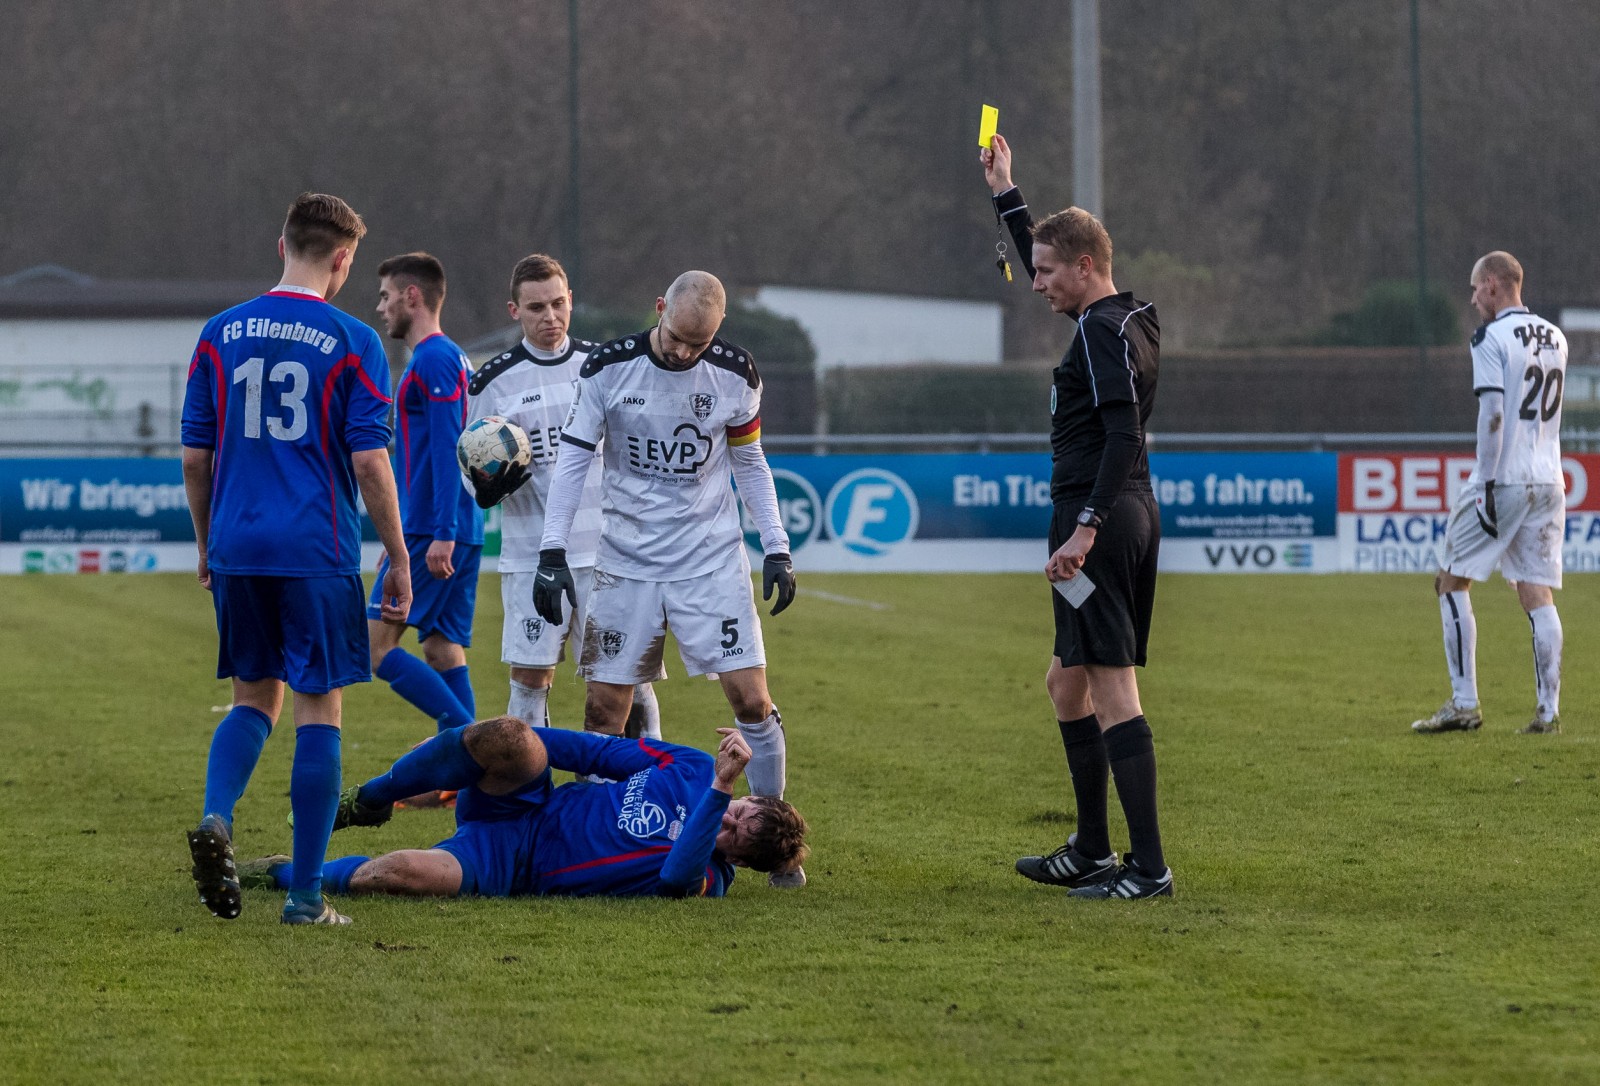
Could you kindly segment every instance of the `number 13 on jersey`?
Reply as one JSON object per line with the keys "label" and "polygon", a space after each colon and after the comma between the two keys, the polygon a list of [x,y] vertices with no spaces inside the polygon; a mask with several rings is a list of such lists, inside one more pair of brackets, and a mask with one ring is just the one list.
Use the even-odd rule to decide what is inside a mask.
{"label": "number 13 on jersey", "polygon": [[304,399],[309,386],[309,375],[306,367],[299,362],[288,360],[277,362],[266,375],[266,383],[274,387],[264,388],[265,358],[253,356],[235,369],[231,383],[245,385],[245,403],[242,434],[248,439],[260,439],[263,417],[263,392],[276,396],[277,400],[269,409],[279,413],[265,415],[266,430],[271,437],[283,441],[295,441],[307,432],[308,418]]}

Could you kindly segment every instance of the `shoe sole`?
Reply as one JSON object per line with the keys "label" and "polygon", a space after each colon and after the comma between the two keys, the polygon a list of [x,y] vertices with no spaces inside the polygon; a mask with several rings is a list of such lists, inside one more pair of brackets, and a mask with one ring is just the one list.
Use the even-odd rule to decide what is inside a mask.
{"label": "shoe sole", "polygon": [[[353,923],[351,918],[339,913],[330,907],[315,917],[306,917],[302,914],[283,914],[280,918],[281,923],[288,926],[347,926]],[[323,919],[331,915],[332,919]]]}
{"label": "shoe sole", "polygon": [[1481,728],[1482,724],[1481,719],[1476,721],[1464,723],[1454,723],[1442,726],[1426,727],[1418,727],[1417,725],[1425,722],[1419,721],[1413,723],[1412,730],[1420,734],[1435,734],[1456,731],[1475,731]]}
{"label": "shoe sole", "polygon": [[231,842],[224,836],[210,829],[201,828],[188,833],[187,838],[193,863],[192,874],[202,904],[216,917],[229,920],[238,918],[242,910],[242,897],[240,885],[236,876]]}
{"label": "shoe sole", "polygon": [[[1068,896],[1084,899],[1103,900],[1143,900],[1164,897],[1170,898],[1174,896],[1173,885],[1169,883],[1158,890],[1147,893],[1141,893],[1128,898],[1110,891],[1108,883],[1104,888],[1104,892],[1071,892]],[[1098,891],[1103,890],[1101,886],[1083,888],[1090,891]]]}

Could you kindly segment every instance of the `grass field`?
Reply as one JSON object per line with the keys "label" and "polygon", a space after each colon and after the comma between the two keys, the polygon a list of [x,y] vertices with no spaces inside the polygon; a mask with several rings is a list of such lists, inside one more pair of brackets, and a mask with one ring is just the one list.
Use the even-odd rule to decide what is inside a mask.
{"label": "grass field", "polygon": [[[1050,615],[1042,579],[1022,576],[823,576],[801,573],[804,589],[888,605],[879,610],[812,594],[767,626],[773,690],[790,729],[790,795],[814,825],[810,887],[787,895],[742,876],[727,900],[351,901],[352,929],[288,930],[277,924],[278,895],[250,891],[240,921],[215,921],[195,902],[182,834],[197,818],[206,747],[227,687],[211,678],[215,640],[207,596],[182,576],[0,579],[0,984],[0,1082],[640,1082],[1515,1082],[1600,1081],[1600,927],[1595,923],[1600,602],[1583,577],[1559,597],[1568,638],[1563,736],[1516,737],[1533,704],[1528,626],[1503,584],[1479,587],[1480,674],[1487,724],[1481,734],[1417,737],[1405,727],[1446,695],[1436,606],[1424,577],[1164,577],[1144,694],[1161,761],[1164,830],[1178,897],[1146,903],[1073,901],[1013,874],[1015,856],[1054,847],[1070,829],[1071,793],[1042,681]],[[378,772],[430,726],[380,683],[346,697],[346,781]],[[286,790],[292,743],[285,726],[270,745],[237,822],[242,856],[288,850]],[[713,683],[686,680],[675,660],[661,694],[668,738],[707,745],[728,714]],[[336,834],[335,853],[419,846],[449,832],[446,812],[404,812],[382,829]],[[498,590],[487,577],[473,658],[480,712],[504,706],[505,671],[498,663]],[[552,699],[558,723],[576,722],[579,688],[563,677]]]}

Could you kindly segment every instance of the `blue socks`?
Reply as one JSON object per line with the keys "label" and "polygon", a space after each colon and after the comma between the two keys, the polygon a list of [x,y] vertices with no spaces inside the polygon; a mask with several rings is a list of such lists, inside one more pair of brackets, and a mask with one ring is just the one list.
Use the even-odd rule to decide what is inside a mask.
{"label": "blue socks", "polygon": [[291,900],[303,904],[320,904],[324,860],[338,803],[341,783],[341,736],[339,728],[324,724],[305,724],[296,729],[296,746],[291,775],[290,798],[294,817],[293,840],[293,867],[289,889]]}
{"label": "blue socks", "polygon": [[444,730],[397,760],[388,772],[363,784],[358,793],[358,801],[367,807],[381,807],[413,795],[434,790],[460,790],[470,787],[483,777],[484,769],[468,753],[463,739],[464,727]]}
{"label": "blue socks", "polygon": [[262,711],[244,706],[234,706],[217,726],[212,739],[207,766],[203,815],[218,814],[228,822],[231,831],[235,806],[248,784],[271,729],[271,722]]}
{"label": "blue socks", "polygon": [[[420,659],[397,647],[385,655],[375,673],[378,678],[388,683],[394,691],[438,723],[440,730],[463,726],[473,722],[473,714],[461,701],[449,682]],[[464,668],[461,680],[465,685]]]}
{"label": "blue socks", "polygon": [[[326,892],[338,894],[348,893],[350,880],[357,869],[369,860],[369,856],[348,856],[326,861],[323,868],[322,887]],[[269,872],[279,890],[290,890],[293,865],[289,863],[282,863],[272,867]]]}
{"label": "blue socks", "polygon": [[[439,673],[448,688],[455,696],[460,704],[466,711],[471,720],[476,720],[476,710],[475,697],[469,677],[469,668],[465,665]],[[439,730],[444,730],[443,724]]]}

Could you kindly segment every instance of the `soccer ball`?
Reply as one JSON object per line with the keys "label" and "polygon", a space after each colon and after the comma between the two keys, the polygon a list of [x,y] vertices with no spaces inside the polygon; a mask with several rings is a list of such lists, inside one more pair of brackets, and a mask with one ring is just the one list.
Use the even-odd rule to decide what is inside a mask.
{"label": "soccer ball", "polygon": [[514,464],[529,466],[532,460],[532,449],[526,433],[522,428],[500,416],[488,416],[471,422],[458,439],[457,458],[463,472],[473,478],[494,478]]}

